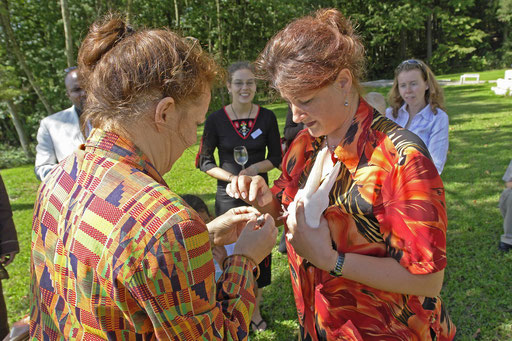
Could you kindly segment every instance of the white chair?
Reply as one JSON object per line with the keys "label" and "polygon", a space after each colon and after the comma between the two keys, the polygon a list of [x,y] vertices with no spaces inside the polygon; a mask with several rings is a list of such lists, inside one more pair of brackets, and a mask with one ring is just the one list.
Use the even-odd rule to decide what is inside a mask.
{"label": "white chair", "polygon": [[496,86],[491,88],[492,91],[494,91],[496,95],[512,95],[512,70],[508,70],[506,71],[505,72],[505,79],[501,78],[497,80],[496,85]]}
{"label": "white chair", "polygon": [[[479,83],[479,74],[464,74],[460,76],[460,84],[471,83]],[[467,81],[468,78],[472,78],[476,80],[471,81]]]}

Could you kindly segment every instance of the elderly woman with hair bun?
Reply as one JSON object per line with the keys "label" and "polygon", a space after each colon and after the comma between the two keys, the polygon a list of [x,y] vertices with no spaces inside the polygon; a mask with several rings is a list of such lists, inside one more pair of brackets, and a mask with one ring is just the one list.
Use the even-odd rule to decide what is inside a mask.
{"label": "elderly woman with hair bun", "polygon": [[427,149],[417,136],[386,118],[364,100],[359,86],[364,64],[364,47],[349,21],[336,9],[325,9],[290,23],[270,40],[257,60],[258,68],[291,106],[294,121],[304,123],[306,129],[298,134],[283,159],[281,176],[270,190],[261,177],[241,175],[233,179],[226,189],[229,194],[242,199],[277,218],[284,215],[291,279],[300,325],[300,340],[452,340],[456,331],[440,296],[446,264],[446,239],[447,217],[443,184]]}
{"label": "elderly woman with hair bun", "polygon": [[[205,225],[198,214],[170,189],[162,177],[188,147],[195,143],[197,126],[204,121],[210,98],[210,88],[218,73],[218,67],[196,42],[185,40],[173,32],[163,29],[133,30],[117,17],[110,16],[92,25],[79,51],[79,71],[88,96],[83,120],[91,123],[94,128],[85,144],[51,171],[40,186],[34,212],[32,240],[30,337],[36,340],[72,339],[77,340],[176,340],[223,339],[244,340],[248,339],[250,319],[255,306],[254,269],[272,249],[278,233],[271,216],[260,216],[256,209],[247,206],[233,209]],[[234,254],[224,260],[224,272],[216,284],[211,247],[236,242]]]}
{"label": "elderly woman with hair bun", "polygon": [[402,62],[395,70],[394,82],[388,96],[391,107],[386,109],[386,117],[419,136],[425,144],[439,173],[442,173],[447,157],[449,142],[449,121],[448,116],[444,110],[444,100],[443,91],[430,68],[422,60],[410,59]]}

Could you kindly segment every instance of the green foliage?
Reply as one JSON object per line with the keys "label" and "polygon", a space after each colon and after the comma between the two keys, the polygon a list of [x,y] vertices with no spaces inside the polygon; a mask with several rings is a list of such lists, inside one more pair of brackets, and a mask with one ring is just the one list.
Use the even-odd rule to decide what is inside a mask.
{"label": "green foliage", "polygon": [[[27,157],[21,148],[15,148],[4,145],[0,145],[0,169],[18,167],[29,164],[33,163],[33,159]],[[2,133],[0,136],[4,135]]]}
{"label": "green foliage", "polygon": [[512,21],[512,0],[499,0],[499,7],[497,11],[497,16],[500,21],[505,23],[509,23],[509,25]]}
{"label": "green foliage", "polygon": [[17,96],[21,95],[22,92],[20,88],[20,84],[19,80],[15,77],[14,70],[13,66],[4,66],[0,64],[0,102],[3,101],[12,100]]}
{"label": "green foliage", "polygon": [[[277,0],[162,0],[158,1],[132,1],[131,24],[136,27],[168,27],[199,39],[204,49],[210,51],[224,67],[235,60],[254,60],[270,38],[289,21],[323,7],[336,7],[352,19],[363,39],[367,51],[368,79],[391,78],[395,67],[401,60],[413,57],[427,60],[427,22],[431,23],[431,35],[432,55],[429,63],[436,73],[473,69],[501,68],[512,64],[512,39],[507,39],[510,34],[511,0],[427,0],[423,1],[407,0],[386,1],[368,0],[307,0],[301,1]],[[36,80],[40,85],[45,96],[56,110],[68,107],[69,101],[66,96],[63,81],[66,64],[64,31],[59,1],[12,0],[8,2],[10,19],[17,41]],[[8,68],[22,92],[15,96],[20,116],[25,120],[25,128],[33,143],[39,122],[47,113],[31,87],[26,76],[9,50],[4,33],[0,29],[0,65]],[[110,10],[123,13],[127,10],[127,0],[68,0],[75,54],[91,23]],[[18,142],[14,134],[3,134],[1,143],[14,145]],[[3,115],[0,119],[0,126],[13,130],[12,123]],[[268,89],[261,83],[259,99],[268,98]],[[217,105],[223,102],[219,95]],[[224,93],[224,102],[228,99]]]}
{"label": "green foliage", "polygon": [[[512,271],[512,252],[505,254],[498,251],[497,246],[502,229],[502,219],[496,204],[503,187],[502,176],[510,160],[510,137],[512,133],[512,97],[496,96],[490,89],[491,83],[474,85],[450,86],[444,88],[446,97],[447,111],[450,118],[450,147],[447,163],[442,176],[446,191],[447,210],[449,223],[447,238],[448,266],[445,272],[444,286],[441,295],[458,330],[457,340],[512,340],[512,299],[510,295],[510,275]],[[1,170],[10,197],[21,246],[21,252],[9,268],[11,279],[3,283],[9,311],[9,318],[12,323],[28,312],[30,240],[32,213],[38,183],[31,165]],[[297,339],[297,319],[286,258],[273,249],[272,285],[263,290],[262,314],[269,324],[268,331],[250,335],[251,340],[275,340],[292,341]],[[199,147],[195,145],[186,151],[170,172],[164,177],[171,189],[178,193],[192,193],[200,195],[213,212],[216,183],[214,179],[194,168],[195,154]],[[283,129],[287,105],[278,103],[268,106],[277,114],[279,126]],[[490,80],[503,76],[504,69],[480,73],[481,79]],[[443,79],[458,80],[459,74],[437,75]],[[279,175],[279,170],[272,170],[269,177],[271,182]],[[377,88],[379,92],[386,94],[389,88]]]}

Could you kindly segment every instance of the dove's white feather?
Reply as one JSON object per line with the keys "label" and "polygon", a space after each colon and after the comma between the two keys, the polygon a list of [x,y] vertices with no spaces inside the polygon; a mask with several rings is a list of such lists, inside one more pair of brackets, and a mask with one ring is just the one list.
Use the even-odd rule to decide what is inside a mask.
{"label": "dove's white feather", "polygon": [[321,184],[324,163],[326,157],[330,157],[328,150],[325,146],[318,154],[312,169],[304,187],[298,191],[293,201],[288,207],[288,214],[295,217],[296,211],[296,205],[299,200],[303,200],[304,204],[306,223],[311,227],[317,228],[320,223],[320,219],[324,211],[329,206],[329,194],[340,170],[340,162],[336,163],[331,171],[323,182]]}

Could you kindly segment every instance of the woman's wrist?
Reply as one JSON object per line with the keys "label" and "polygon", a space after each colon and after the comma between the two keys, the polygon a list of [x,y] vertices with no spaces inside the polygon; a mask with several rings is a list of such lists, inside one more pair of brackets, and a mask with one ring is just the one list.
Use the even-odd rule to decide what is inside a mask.
{"label": "woman's wrist", "polygon": [[329,256],[325,258],[326,260],[326,264],[323,266],[326,266],[322,269],[329,272],[332,272],[335,268],[338,260],[339,252],[333,249]]}
{"label": "woman's wrist", "polygon": [[253,167],[254,170],[256,174],[259,174],[260,173],[258,163],[256,163],[250,166]]}

